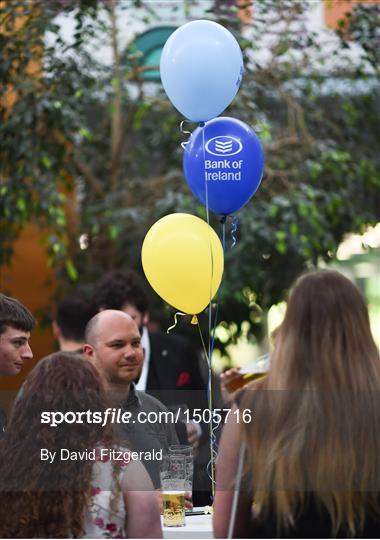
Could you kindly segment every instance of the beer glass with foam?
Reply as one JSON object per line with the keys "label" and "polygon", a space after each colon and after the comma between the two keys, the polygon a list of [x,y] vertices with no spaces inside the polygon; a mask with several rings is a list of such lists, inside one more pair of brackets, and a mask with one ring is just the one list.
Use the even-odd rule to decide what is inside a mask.
{"label": "beer glass with foam", "polygon": [[185,525],[185,491],[186,465],[185,456],[176,454],[174,455],[167,455],[163,456],[160,473],[161,479],[161,484],[163,507],[163,525],[166,527],[177,527]]}

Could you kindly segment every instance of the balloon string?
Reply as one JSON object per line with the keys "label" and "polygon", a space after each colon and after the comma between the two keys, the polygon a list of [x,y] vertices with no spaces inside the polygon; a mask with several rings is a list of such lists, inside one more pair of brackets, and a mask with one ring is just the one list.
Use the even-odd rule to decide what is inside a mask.
{"label": "balloon string", "polygon": [[[211,415],[211,420],[209,423],[210,447],[210,460],[207,465],[207,472],[210,479],[211,480],[212,496],[214,499],[215,493],[215,461],[216,457],[215,442],[215,437],[213,423],[213,419]],[[209,411],[213,411],[213,400],[211,378],[211,359],[206,348],[201,329],[198,322],[198,328],[205,356],[206,357],[209,370],[208,387],[208,405]]]}
{"label": "balloon string", "polygon": [[[217,323],[218,321],[219,301],[223,280],[223,275],[222,277],[221,284],[218,290],[215,303],[216,306],[215,313],[211,342],[209,353],[210,361],[210,368],[212,363],[212,354],[214,349],[216,330]],[[222,245],[223,253],[227,252],[226,251],[226,220],[222,218],[220,221],[222,226]]]}
{"label": "balloon string", "polygon": [[222,235],[222,244],[223,252],[225,255],[226,251],[226,216],[223,216],[220,220],[222,232],[221,237]]}
{"label": "balloon string", "polygon": [[[203,350],[208,366],[208,378],[207,397],[209,410],[213,411],[212,373],[212,357],[215,340],[216,329],[218,318],[219,302],[220,288],[217,295],[215,316],[214,320],[211,344],[208,351],[198,322],[198,328],[203,348]],[[216,433],[217,425],[214,423],[213,416],[209,425],[210,447],[210,459],[206,468],[208,476],[211,480],[212,492],[212,497],[215,497],[215,464],[217,455],[218,447]]]}
{"label": "balloon string", "polygon": [[[211,459],[207,466],[208,475],[212,483],[212,496],[215,497],[215,481],[214,477],[215,471],[215,464],[218,450],[218,446],[216,432],[218,426],[214,423],[212,418],[210,425],[211,426],[210,433],[210,449]],[[221,295],[222,284],[218,290],[216,300],[216,305],[214,321],[209,355],[210,361],[209,378],[208,382],[209,386],[209,406],[211,411],[212,403],[212,356],[215,343],[216,329],[218,321],[219,304],[220,293]],[[223,253],[226,249],[225,235],[226,229],[225,220],[222,223],[222,241]]]}
{"label": "balloon string", "polygon": [[[210,234],[210,229],[208,229],[209,233],[209,241],[211,261],[211,269],[210,290],[209,299],[208,322],[208,365],[209,369],[208,374],[208,391],[209,405],[211,399],[211,406],[212,404],[211,385],[212,363],[211,333],[212,323],[212,286],[214,271],[214,263],[211,239]],[[201,122],[200,126],[202,130],[202,148],[203,154],[204,174],[206,202],[206,216],[208,227],[210,227],[209,209],[208,192],[208,182],[206,178],[205,170],[205,123]],[[211,435],[210,437],[210,445],[211,443]],[[212,459],[212,451],[211,453],[211,461]],[[210,411],[212,409],[210,405]],[[212,422],[209,424],[212,425]]]}
{"label": "balloon string", "polygon": [[[208,324],[208,350],[207,352],[199,324],[198,326],[205,355],[207,360],[208,368],[208,386],[207,393],[209,410],[213,411],[212,373],[212,357],[214,345],[217,320],[218,306],[218,300],[220,289],[218,290],[216,315],[214,325],[212,323],[212,286],[214,274],[214,261],[211,237],[209,228],[209,239],[211,262],[210,294],[209,301]],[[210,460],[207,465],[207,473],[211,481],[212,491],[213,498],[215,494],[215,464],[217,452],[216,443],[215,425],[212,416],[209,424],[210,444]],[[205,197],[206,217],[208,226],[210,227],[209,205],[208,194],[208,182],[206,179],[206,174],[204,174],[205,188]],[[205,123],[201,122],[200,127],[202,130],[202,143],[204,170],[205,173]],[[213,327],[213,332],[210,331]]]}
{"label": "balloon string", "polygon": [[[212,484],[212,495],[214,498],[215,492],[215,481],[214,477],[215,471],[215,464],[218,450],[218,446],[216,432],[218,426],[214,423],[212,418],[210,425],[210,460],[207,466],[207,472]],[[209,351],[209,366],[208,389],[208,396],[210,411],[213,404],[212,389],[212,356],[215,343],[216,329],[218,321],[219,303],[220,293],[221,295],[222,284],[218,290],[216,301],[216,307],[213,328],[210,348]],[[226,235],[226,220],[225,217],[220,220],[222,225],[222,243],[223,251],[225,254],[226,248],[226,243],[225,239]]]}
{"label": "balloon string", "polygon": [[235,234],[236,233],[238,229],[238,225],[239,221],[237,217],[236,216],[232,216],[231,231],[231,237],[232,239],[231,248],[234,248],[237,242]]}
{"label": "balloon string", "polygon": [[[208,182],[206,178],[205,169],[205,124],[203,121],[200,125],[202,132],[202,146],[203,156],[205,187],[206,203],[205,208],[206,206],[206,219],[209,228],[210,226],[209,209],[208,196]],[[209,306],[209,350],[210,348],[211,322],[211,313],[212,291],[212,285],[214,273],[214,263],[212,247],[210,232],[210,229],[208,229],[209,235],[209,240],[211,263],[211,276],[210,283]]]}
{"label": "balloon string", "polygon": [[183,126],[184,126],[185,123],[190,123],[190,122],[186,120],[182,120],[180,124],[180,131],[185,135],[189,135],[188,139],[185,141],[181,142],[181,148],[182,146],[183,150],[186,150],[187,143],[188,145],[189,143],[193,132],[185,130]]}
{"label": "balloon string", "polygon": [[[210,233],[210,229],[208,229],[209,233],[209,240],[211,263],[211,277],[210,282],[209,305],[208,319],[209,353],[209,369],[211,369],[211,341],[212,313],[212,285],[214,273],[214,262],[212,246]],[[206,178],[206,174],[204,174],[206,202],[206,216],[208,227],[210,227],[209,211],[208,194],[208,182]],[[205,171],[205,123],[201,123],[200,126],[202,130],[202,147],[203,155],[204,173]]]}
{"label": "balloon string", "polygon": [[[211,366],[212,358],[212,354],[214,349],[216,330],[217,323],[218,321],[219,301],[223,280],[223,275],[222,277],[221,284],[218,290],[215,303],[216,305],[213,329],[211,341],[210,352],[209,357],[210,355],[210,368]],[[226,251],[226,225],[225,220],[221,220],[222,228],[222,248],[224,254]]]}
{"label": "balloon string", "polygon": [[197,327],[198,325],[198,329],[200,336],[203,349],[203,351],[205,355],[207,362],[208,366],[210,366],[209,358],[207,348],[206,348],[203,336],[199,323],[198,321]]}
{"label": "balloon string", "polygon": [[167,329],[166,333],[169,334],[170,331],[175,328],[178,323],[177,316],[184,316],[188,315],[182,312],[176,312],[174,315],[174,324]]}
{"label": "balloon string", "polygon": [[207,224],[210,225],[209,212],[208,191],[208,182],[206,178],[205,159],[205,124],[201,122],[200,126],[202,130],[202,141],[203,161],[204,171],[205,191],[205,198],[206,216]]}
{"label": "balloon string", "polygon": [[[218,448],[216,433],[217,425],[216,425],[212,415],[210,425],[210,460],[207,466],[207,472],[211,481],[212,491],[212,496],[214,499],[215,493],[215,464],[217,456]],[[219,302],[219,297],[221,288],[219,288],[216,300],[216,307],[213,328],[211,342],[209,352],[208,394],[209,411],[213,411],[212,374],[212,357],[214,348],[216,329],[218,320]],[[211,312],[211,305],[210,310]]]}
{"label": "balloon string", "polygon": [[214,322],[212,336],[210,350],[210,369],[212,366],[212,355],[214,347],[215,340],[216,328],[218,320],[219,302],[219,294],[220,290],[219,288],[217,299]]}

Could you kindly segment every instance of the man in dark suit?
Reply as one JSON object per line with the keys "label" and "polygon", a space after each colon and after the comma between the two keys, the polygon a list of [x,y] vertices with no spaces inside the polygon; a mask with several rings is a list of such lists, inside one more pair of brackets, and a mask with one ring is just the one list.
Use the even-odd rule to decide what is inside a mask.
{"label": "man in dark suit", "polygon": [[85,341],[85,329],[88,322],[98,311],[95,305],[89,302],[87,298],[78,291],[75,295],[67,296],[60,301],[57,306],[55,318],[52,322],[52,328],[53,334],[57,341],[60,350],[70,352],[82,352]]}
{"label": "man in dark suit", "polygon": [[208,430],[206,426],[192,420],[193,413],[196,408],[200,414],[207,406],[207,390],[206,383],[202,376],[197,355],[189,340],[183,337],[148,331],[147,326],[149,321],[148,300],[138,275],[131,271],[112,271],[104,276],[95,288],[95,300],[100,310],[109,309],[116,309],[121,310],[128,314],[136,321],[141,333],[145,356],[143,367],[136,385],[137,390],[145,391],[158,399],[171,410],[181,409],[183,422],[177,424],[176,429],[180,442],[193,445],[196,454],[195,468],[196,472],[194,481],[195,489],[199,490],[199,496],[194,498],[194,504],[210,504],[209,495],[209,481],[206,470],[206,465],[209,459],[208,440]]}

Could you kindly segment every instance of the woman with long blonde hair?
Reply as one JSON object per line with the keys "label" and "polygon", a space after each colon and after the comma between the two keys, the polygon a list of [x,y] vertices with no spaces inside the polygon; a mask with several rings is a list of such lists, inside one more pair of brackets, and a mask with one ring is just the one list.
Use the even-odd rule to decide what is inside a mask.
{"label": "woman with long blonde hair", "polygon": [[[230,415],[222,436],[217,468],[217,489],[214,506],[214,528],[216,537],[227,537],[228,531],[238,537],[281,538],[311,537],[364,538],[379,537],[380,529],[380,367],[379,355],[370,330],[367,307],[358,289],[347,278],[335,271],[321,270],[306,274],[298,280],[290,294],[285,318],[276,336],[276,341],[268,376],[251,384],[237,396],[237,405]],[[239,467],[243,472],[236,485]],[[244,418],[251,418],[252,422],[244,423]]]}

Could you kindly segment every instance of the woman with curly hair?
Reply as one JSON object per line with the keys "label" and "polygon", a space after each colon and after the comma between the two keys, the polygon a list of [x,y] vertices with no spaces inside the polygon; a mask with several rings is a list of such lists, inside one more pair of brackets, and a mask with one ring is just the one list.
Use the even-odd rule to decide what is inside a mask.
{"label": "woman with curly hair", "polygon": [[[291,292],[284,321],[279,329],[268,375],[264,378],[248,385],[237,397],[237,406],[230,415],[222,436],[217,468],[217,489],[214,507],[214,529],[216,537],[235,536],[239,537],[280,538],[378,538],[380,528],[380,359],[370,329],[367,307],[358,289],[347,278],[335,271],[323,270],[309,273],[299,279]],[[252,416],[251,422],[244,424],[244,412],[248,408]]]}
{"label": "woman with curly hair", "polygon": [[[115,455],[118,459],[121,453],[110,425],[88,421],[89,415],[99,412],[103,420],[106,407],[100,379],[94,367],[79,354],[57,352],[41,360],[25,380],[22,392],[14,406],[5,436],[0,443],[0,538],[24,537],[56,538],[79,537],[132,537],[139,538],[162,537],[158,499],[148,475],[139,461],[126,461],[127,452],[123,449],[123,460],[106,458]],[[62,413],[67,419],[67,423],[52,422],[46,413]],[[77,416],[77,421],[73,422],[73,411]],[[55,419],[63,418],[60,414],[56,414]]]}

